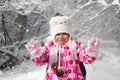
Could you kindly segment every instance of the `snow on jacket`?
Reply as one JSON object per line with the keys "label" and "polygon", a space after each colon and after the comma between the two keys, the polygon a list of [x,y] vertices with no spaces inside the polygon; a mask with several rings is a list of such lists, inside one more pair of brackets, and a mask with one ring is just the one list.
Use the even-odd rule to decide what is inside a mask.
{"label": "snow on jacket", "polygon": [[86,63],[86,64],[90,64],[96,60],[96,56],[91,55],[93,56],[91,56],[87,50],[87,48],[81,46],[81,42],[80,42],[76,40],[71,40],[73,39],[69,40],[70,41],[74,41],[75,45],[76,45],[76,49],[74,51],[76,50],[77,51],[73,54],[77,55],[77,58],[71,57],[72,51],[69,49],[71,49],[71,45],[70,47],[68,43],[64,44],[66,45],[61,46],[61,50],[62,49],[60,53],[60,65],[64,70],[66,73],[66,75],[62,77],[57,77],[57,75],[53,72],[55,71],[50,71],[49,68],[49,64],[50,66],[49,62],[50,54],[51,54],[50,52],[51,48],[55,46],[56,44],[52,41],[46,44],[43,48],[39,47],[39,45],[36,47],[31,51],[28,52],[36,54],[34,55],[35,56],[31,55],[31,60],[37,65],[41,66],[47,63],[46,74],[45,80],[84,80],[83,74],[82,73],[80,69],[79,63],[80,61]]}

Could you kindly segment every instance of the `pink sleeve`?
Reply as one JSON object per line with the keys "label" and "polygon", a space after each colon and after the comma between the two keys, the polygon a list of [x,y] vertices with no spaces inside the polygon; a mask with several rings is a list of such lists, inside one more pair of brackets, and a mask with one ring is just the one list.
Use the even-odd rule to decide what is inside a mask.
{"label": "pink sleeve", "polygon": [[31,59],[35,64],[40,66],[46,63],[48,63],[49,57],[50,49],[53,44],[51,43],[49,43],[45,45],[43,49],[41,49],[41,51],[42,55],[38,57],[31,56]]}
{"label": "pink sleeve", "polygon": [[48,62],[49,50],[46,48],[44,52],[40,53],[43,55],[37,57],[31,56],[32,63],[33,61],[35,64],[40,66]]}
{"label": "pink sleeve", "polygon": [[79,61],[83,62],[87,64],[90,64],[96,60],[96,57],[94,56],[90,56],[88,52],[87,53],[87,48],[81,46],[81,43],[78,41],[76,41],[77,47],[77,53],[79,60]]}

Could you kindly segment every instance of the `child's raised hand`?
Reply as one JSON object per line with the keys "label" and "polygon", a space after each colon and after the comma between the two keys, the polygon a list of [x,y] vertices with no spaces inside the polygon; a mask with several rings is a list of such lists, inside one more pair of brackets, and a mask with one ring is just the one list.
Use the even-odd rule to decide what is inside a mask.
{"label": "child's raised hand", "polygon": [[91,39],[88,43],[88,48],[90,52],[97,52],[99,47],[100,41],[100,39],[96,38]]}
{"label": "child's raised hand", "polygon": [[31,39],[33,40],[30,41],[26,43],[28,44],[25,44],[25,48],[26,47],[28,51],[33,52],[37,49],[39,49],[40,45],[40,42],[39,44],[38,40]]}

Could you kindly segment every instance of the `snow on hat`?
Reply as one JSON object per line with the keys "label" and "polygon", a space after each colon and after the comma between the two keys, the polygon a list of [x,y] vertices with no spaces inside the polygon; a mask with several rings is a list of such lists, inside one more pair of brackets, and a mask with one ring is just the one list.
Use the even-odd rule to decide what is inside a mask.
{"label": "snow on hat", "polygon": [[71,22],[70,17],[59,15],[58,16],[52,17],[49,22],[50,30],[50,34],[52,39],[54,40],[55,35],[59,33],[68,33],[70,36],[71,38],[71,29],[70,31],[71,27]]}

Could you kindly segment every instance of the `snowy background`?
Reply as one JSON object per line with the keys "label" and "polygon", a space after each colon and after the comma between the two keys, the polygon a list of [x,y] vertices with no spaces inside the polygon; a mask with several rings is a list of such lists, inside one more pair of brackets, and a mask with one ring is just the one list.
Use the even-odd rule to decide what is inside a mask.
{"label": "snowy background", "polygon": [[48,22],[51,17],[57,12],[59,12],[63,14],[71,17],[73,23],[73,27],[72,34],[73,32],[73,37],[83,42],[83,45],[87,46],[86,45],[88,40],[94,37],[99,37],[101,40],[100,48],[98,57],[96,61],[92,64],[85,64],[87,71],[87,80],[120,80],[119,73],[120,75],[120,0],[0,0],[0,80],[43,80],[44,78],[45,69],[46,65],[41,67],[34,64],[29,60],[29,54],[26,50],[24,46],[25,43],[31,39],[38,39],[43,46],[46,39],[48,35],[49,37],[49,27]]}

